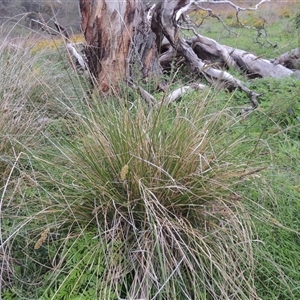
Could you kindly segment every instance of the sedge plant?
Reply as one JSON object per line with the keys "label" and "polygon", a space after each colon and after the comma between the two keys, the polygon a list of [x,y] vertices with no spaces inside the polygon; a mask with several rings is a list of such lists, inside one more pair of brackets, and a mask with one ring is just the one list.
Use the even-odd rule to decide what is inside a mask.
{"label": "sedge plant", "polygon": [[[93,94],[82,114],[75,113],[72,125],[73,139],[60,143],[53,142],[65,160],[65,166],[60,165],[64,178],[61,186],[64,190],[63,201],[69,212],[69,222],[75,221],[80,228],[88,225],[82,233],[97,229],[94,239],[98,240],[99,247],[104,247],[105,268],[100,277],[94,297],[99,297],[101,291],[111,291],[112,299],[258,299],[253,279],[254,265],[251,241],[251,224],[249,215],[244,208],[240,188],[246,181],[251,185],[251,179],[263,166],[253,158],[253,140],[248,140],[241,134],[234,134],[231,130],[240,121],[232,111],[226,107],[214,113],[210,108],[211,95],[203,92],[200,99],[191,94],[188,100],[170,107],[162,105],[150,109],[136,94],[136,99],[129,105],[127,99],[116,98],[105,101]],[[58,293],[64,289],[64,283],[56,287]],[[43,162],[43,167],[47,170],[47,163]],[[49,166],[54,164],[49,160]]]}

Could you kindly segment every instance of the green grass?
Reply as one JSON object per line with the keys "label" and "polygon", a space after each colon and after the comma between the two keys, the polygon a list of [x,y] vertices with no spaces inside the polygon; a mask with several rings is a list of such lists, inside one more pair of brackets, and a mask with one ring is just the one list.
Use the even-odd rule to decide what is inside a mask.
{"label": "green grass", "polygon": [[266,176],[271,188],[267,189],[259,181],[257,189],[261,188],[266,189],[264,198],[252,192],[252,198],[255,202],[260,204],[270,212],[269,218],[275,221],[274,226],[269,226],[267,222],[263,219],[255,221],[257,241],[255,245],[254,251],[257,258],[257,279],[259,279],[258,291],[263,299],[297,299],[300,295],[299,284],[300,280],[299,271],[299,265],[295,262],[300,259],[299,254],[300,240],[299,231],[300,227],[299,216],[299,174],[297,166],[299,161],[299,155],[298,151],[299,143],[294,141],[290,142],[286,142],[277,146],[274,156],[276,163],[271,166]]}
{"label": "green grass", "polygon": [[[179,103],[150,109],[135,92],[124,87],[122,98],[113,97],[105,100],[95,93],[89,96],[89,84],[82,74],[76,73],[68,65],[63,47],[32,53],[30,48],[10,49],[1,46],[0,65],[6,75],[1,77],[0,100],[0,243],[0,289],[2,299],[281,299],[300,299],[299,253],[300,245],[299,127],[300,104],[298,99],[300,84],[296,79],[259,79],[246,83],[256,91],[264,93],[259,108],[248,116],[238,114],[248,100],[242,93],[235,91],[231,93],[214,89],[187,94]],[[254,46],[240,33],[240,39],[233,38],[231,42],[241,42],[240,48]],[[289,47],[293,45],[292,33],[278,48],[282,49],[290,38]],[[278,55],[275,47],[265,54],[270,57]],[[273,23],[273,31],[284,23]],[[219,25],[211,25],[212,32],[217,31]]]}
{"label": "green grass", "polygon": [[[241,21],[247,26],[253,27],[258,22],[265,20],[265,30],[260,29],[261,33],[259,37],[257,28],[248,29],[247,27],[242,27],[236,20],[235,15],[230,15],[230,19],[225,15],[219,14],[229,28],[229,30],[220,23],[213,19],[210,18],[206,19],[199,29],[200,33],[211,38],[216,39],[219,43],[251,52],[268,59],[271,58],[275,58],[284,53],[292,49],[299,47],[299,31],[296,27],[296,14],[299,9],[295,5],[290,7],[291,13],[290,17],[278,18],[278,13],[274,13],[271,8],[269,11],[263,9],[255,13],[241,13]],[[202,19],[198,16],[198,23]]]}

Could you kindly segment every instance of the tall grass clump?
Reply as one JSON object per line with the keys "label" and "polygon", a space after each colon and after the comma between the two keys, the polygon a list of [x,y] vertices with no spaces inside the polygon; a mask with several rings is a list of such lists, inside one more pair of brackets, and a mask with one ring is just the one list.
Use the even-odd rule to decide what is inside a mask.
{"label": "tall grass clump", "polygon": [[[30,56],[28,51],[19,48],[2,45],[0,48],[1,53],[0,58],[1,77],[0,78],[0,214],[1,218],[0,231],[0,257],[1,269],[0,286],[1,290],[12,281],[12,258],[9,250],[6,246],[6,241],[9,237],[12,231],[10,225],[14,222],[12,216],[20,214],[20,203],[12,205],[15,194],[21,195],[21,186],[32,185],[33,181],[30,176],[26,177],[26,170],[29,165],[23,164],[27,159],[24,149],[36,146],[38,142],[37,136],[42,127],[42,123],[39,122],[39,118],[42,118],[42,107],[33,105],[35,101],[39,102],[45,95],[45,91],[34,76],[32,76]],[[10,217],[6,216],[10,210]]]}
{"label": "tall grass clump", "polygon": [[22,55],[16,50],[5,51],[5,49],[1,49],[0,67],[2,74],[0,80],[1,89],[0,92],[0,112],[1,116],[0,121],[0,132],[1,136],[0,147],[0,172],[2,181],[9,171],[9,167],[12,163],[11,159],[14,155],[18,157],[18,150],[14,149],[21,140],[25,143],[30,143],[30,141],[34,135],[32,116],[35,114],[26,108],[28,108],[28,102],[30,102],[30,94],[39,92],[28,79],[28,68],[23,64]]}
{"label": "tall grass clump", "polygon": [[[5,180],[14,161],[26,147],[31,148],[37,147],[42,140],[41,138],[43,130],[52,122],[67,116],[68,109],[60,104],[55,100],[59,98],[60,102],[64,102],[72,101],[72,94],[68,94],[68,101],[66,95],[68,90],[74,89],[73,96],[80,97],[73,85],[70,88],[69,79],[65,87],[67,74],[65,70],[65,64],[62,62],[60,53],[52,53],[42,52],[36,55],[32,56],[32,46],[23,42],[18,45],[5,41],[0,48],[1,55],[0,60],[1,75],[0,82],[0,133],[1,137],[0,144],[0,180]],[[55,63],[52,59],[55,54]]]}
{"label": "tall grass clump", "polygon": [[16,155],[18,151],[13,151],[13,145],[26,146],[30,147],[34,146],[38,136],[49,122],[56,118],[61,117],[66,115],[66,111],[63,107],[56,104],[54,100],[58,97],[62,102],[65,98],[66,91],[63,86],[66,75],[59,54],[55,54],[56,64],[51,58],[51,54],[41,53],[32,57],[31,47],[25,42],[19,45],[16,45],[5,42],[0,48],[1,55],[0,60],[1,75],[0,82],[0,112],[1,116],[0,123],[1,140],[0,144],[1,154],[1,160],[0,173],[5,175],[5,166],[7,165],[9,153]]}
{"label": "tall grass clump", "polygon": [[[129,105],[126,99],[103,100],[93,95],[83,114],[77,114],[72,126],[74,139],[64,144],[53,142],[66,160],[55,180],[63,191],[63,201],[59,200],[69,213],[64,215],[65,221],[80,228],[79,238],[90,232],[99,246],[91,248],[88,267],[98,266],[90,279],[97,287],[92,297],[103,297],[103,291],[109,294],[106,299],[257,299],[253,277],[254,265],[251,241],[252,236],[250,219],[243,205],[243,188],[245,184],[251,185],[251,179],[262,166],[252,158],[255,143],[240,133],[236,135],[232,130],[240,121],[230,109],[225,108],[217,112],[211,112],[212,97],[203,94],[201,99],[193,97],[172,107],[161,106],[150,109],[136,94],[136,100]],[[56,286],[47,283],[46,295],[53,289],[52,300],[64,290],[65,282],[72,278],[72,271],[62,264],[52,281]],[[72,286],[74,294],[79,293],[83,272]],[[52,161],[42,163],[45,170],[53,167]],[[99,262],[99,248],[103,259]],[[56,281],[63,276],[63,282]]]}
{"label": "tall grass clump", "polygon": [[[9,42],[9,36],[7,41],[0,46],[0,66],[1,70],[0,83],[0,222],[0,282],[1,298],[9,299],[11,287],[15,284],[19,287],[26,286],[31,293],[26,294],[26,290],[21,288],[12,294],[19,299],[28,297],[34,299],[30,285],[39,280],[40,271],[46,268],[40,264],[34,264],[32,258],[33,246],[40,233],[41,228],[51,222],[56,222],[53,218],[48,220],[43,215],[43,211],[51,210],[52,202],[48,191],[40,187],[38,180],[38,172],[35,159],[30,155],[33,150],[40,149],[43,154],[48,157],[47,151],[51,152],[51,145],[48,141],[47,134],[52,134],[56,136],[63,133],[62,124],[68,117],[68,110],[60,104],[64,101],[68,102],[65,94],[70,90],[74,90],[73,94],[68,93],[68,100],[72,100],[72,95],[80,98],[77,90],[71,86],[61,58],[57,52],[54,56],[55,60],[52,60],[54,54],[44,51],[32,56],[31,45],[25,42],[18,45]],[[40,261],[38,255],[34,254],[36,261]],[[56,101],[58,96],[60,103]]]}

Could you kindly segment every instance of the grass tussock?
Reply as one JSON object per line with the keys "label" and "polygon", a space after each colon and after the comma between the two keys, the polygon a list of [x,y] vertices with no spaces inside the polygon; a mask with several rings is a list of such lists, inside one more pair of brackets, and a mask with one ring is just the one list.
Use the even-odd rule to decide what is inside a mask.
{"label": "grass tussock", "polygon": [[[58,128],[55,133],[62,132],[60,122],[68,118],[68,109],[57,104],[55,98],[66,100],[66,93],[73,88],[75,92],[69,96],[79,95],[76,90],[63,80],[67,75],[63,62],[59,58],[59,54],[55,53],[55,63],[52,59],[54,54],[46,51],[38,55],[32,56],[30,47],[25,43],[17,47],[12,44],[4,43],[0,48],[0,66],[2,74],[0,80],[0,192],[0,262],[1,266],[0,289],[11,285],[14,281],[24,280],[21,274],[28,272],[34,275],[37,270],[31,268],[26,251],[31,245],[32,239],[39,231],[37,224],[41,223],[43,227],[47,221],[41,217],[47,206],[51,208],[49,192],[40,187],[38,180],[38,172],[35,168],[36,163],[29,152],[40,148],[47,157],[47,134],[53,132],[52,128]],[[10,296],[5,294],[5,296],[8,300]]]}
{"label": "grass tussock", "polygon": [[206,107],[210,98],[203,96],[202,101],[192,100],[193,105],[182,103],[172,108],[164,107],[152,110],[137,99],[129,110],[122,98],[108,103],[97,99],[78,121],[74,129],[76,139],[62,151],[77,171],[76,177],[71,180],[76,188],[77,200],[72,192],[69,199],[67,193],[63,194],[70,206],[71,214],[78,220],[89,220],[99,231],[96,238],[109,244],[108,252],[106,256],[109,272],[103,274],[103,282],[110,282],[111,288],[119,298],[157,298],[166,299],[175,297],[193,299],[226,299],[230,294],[239,300],[244,297],[257,298],[253,282],[253,257],[251,245],[251,228],[248,215],[241,202],[240,187],[256,173],[260,166],[252,161],[247,154],[253,152],[253,143],[242,137],[228,134],[229,130],[237,120],[228,108],[215,113],[209,113]]}

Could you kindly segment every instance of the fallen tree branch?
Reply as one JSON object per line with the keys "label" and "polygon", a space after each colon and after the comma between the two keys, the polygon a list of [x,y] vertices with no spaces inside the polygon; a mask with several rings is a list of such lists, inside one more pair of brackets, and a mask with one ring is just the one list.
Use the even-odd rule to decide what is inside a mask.
{"label": "fallen tree branch", "polygon": [[203,84],[195,84],[197,83],[181,87],[175,90],[165,97],[160,103],[163,104],[168,105],[182,97],[189,92],[195,90],[202,90],[206,88],[207,86]]}
{"label": "fallen tree branch", "polygon": [[142,97],[146,102],[149,106],[153,106],[154,105],[156,101],[153,95],[152,95],[144,89],[142,87],[138,86],[138,91],[139,89],[140,94]]}
{"label": "fallen tree branch", "polygon": [[245,66],[245,71],[252,77],[267,77],[280,78],[292,75],[295,72],[279,64],[275,64],[268,60],[258,57],[253,54],[243,50],[237,49],[227,46],[223,45],[223,46],[240,67]]}
{"label": "fallen tree branch", "polygon": [[76,61],[76,66],[81,66],[79,67],[83,70],[87,70],[87,65],[85,59],[79,53],[74,46],[70,43],[66,43],[66,47],[69,53],[74,57],[75,57]]}
{"label": "fallen tree branch", "polygon": [[[75,47],[75,44],[71,44],[70,37],[66,29],[56,22],[55,21],[53,22],[57,30],[55,30],[44,22],[45,21],[41,22],[38,20],[33,19],[31,20],[35,22],[42,26],[41,28],[50,35],[56,35],[61,34],[65,41],[67,50],[70,55],[70,56],[75,58],[75,68],[78,68],[82,70],[87,70],[87,64],[85,59],[83,55],[79,54],[79,53]],[[72,66],[74,66],[73,63],[72,61]]]}
{"label": "fallen tree branch", "polygon": [[279,64],[285,66],[286,68],[300,70],[300,47],[295,49],[294,49],[287,52],[281,55],[276,59],[275,59],[273,63],[275,64]]}
{"label": "fallen tree branch", "polygon": [[178,100],[188,93],[192,91],[205,89],[207,86],[203,84],[199,83],[195,83],[185,86],[179,87],[181,88],[176,89],[167,95],[166,95],[159,101],[156,100],[154,96],[150,94],[150,93],[140,86],[135,84],[129,83],[130,86],[136,90],[138,90],[141,96],[150,107],[154,106],[158,107],[162,105],[169,105],[174,102]]}
{"label": "fallen tree branch", "polygon": [[63,37],[65,41],[68,52],[71,56],[75,58],[75,68],[78,68],[82,70],[86,70],[88,69],[86,61],[84,57],[85,56],[80,55],[79,53],[74,46],[70,41],[70,37],[66,29],[56,22],[54,22],[54,24],[56,27],[58,31]]}
{"label": "fallen tree branch", "polygon": [[174,17],[176,13],[178,7],[184,7],[185,5],[190,6],[189,0],[181,1],[183,0],[178,0],[170,2],[163,2],[160,13],[160,23],[163,33],[173,47],[185,58],[189,65],[192,71],[198,72],[204,75],[206,79],[213,82],[216,80],[225,84],[232,88],[238,88],[243,91],[246,92],[254,110],[258,105],[257,98],[261,95],[251,90],[240,80],[236,78],[227,72],[219,70],[213,67],[209,64],[204,63],[196,54],[188,43],[183,39],[179,35],[178,27],[174,25]]}

